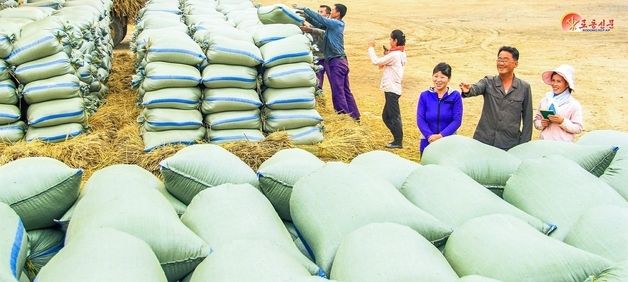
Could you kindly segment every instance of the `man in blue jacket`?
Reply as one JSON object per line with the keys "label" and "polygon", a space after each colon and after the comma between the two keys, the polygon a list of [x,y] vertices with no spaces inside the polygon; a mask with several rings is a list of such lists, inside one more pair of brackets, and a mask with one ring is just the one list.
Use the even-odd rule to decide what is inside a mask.
{"label": "man in blue jacket", "polygon": [[324,17],[314,10],[294,4],[294,8],[303,11],[307,21],[317,28],[325,29],[323,49],[325,60],[324,64],[331,87],[332,97],[332,101],[335,111],[340,114],[348,114],[355,120],[360,120],[360,113],[349,85],[349,68],[348,63],[344,49],[344,30],[345,24],[342,20],[347,11],[347,7],[342,4],[334,4],[329,18]]}

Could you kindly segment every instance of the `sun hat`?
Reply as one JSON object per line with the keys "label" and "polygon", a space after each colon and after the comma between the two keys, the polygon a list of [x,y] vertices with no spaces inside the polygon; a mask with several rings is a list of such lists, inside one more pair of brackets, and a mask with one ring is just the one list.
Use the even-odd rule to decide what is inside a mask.
{"label": "sun hat", "polygon": [[565,64],[563,64],[552,70],[546,71],[542,73],[542,78],[545,84],[551,85],[551,80],[553,73],[557,73],[558,74],[564,78],[568,84],[568,85],[571,90],[575,90],[575,72],[572,66]]}

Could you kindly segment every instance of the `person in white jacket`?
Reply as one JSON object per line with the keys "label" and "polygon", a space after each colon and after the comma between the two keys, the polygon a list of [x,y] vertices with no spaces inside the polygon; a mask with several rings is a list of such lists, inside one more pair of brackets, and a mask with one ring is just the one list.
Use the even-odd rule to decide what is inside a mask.
{"label": "person in white jacket", "polygon": [[403,148],[403,134],[401,117],[399,105],[399,98],[402,92],[402,80],[404,72],[404,67],[407,62],[406,54],[404,49],[406,40],[405,35],[401,30],[396,29],[391,32],[389,41],[390,43],[390,48],[384,47],[384,56],[379,58],[376,54],[374,48],[375,44],[373,40],[369,42],[368,54],[371,60],[372,64],[379,66],[383,71],[380,88],[384,92],[385,98],[385,104],[383,109],[382,118],[384,123],[391,132],[393,136],[393,141],[386,145],[387,148]]}
{"label": "person in white jacket", "polygon": [[[541,130],[540,139],[547,140],[573,142],[575,135],[581,133],[584,125],[581,105],[573,96],[575,89],[575,72],[572,66],[564,64],[552,70],[547,71],[542,74],[543,83],[544,82],[552,87],[552,91],[548,92],[541,101],[534,118],[534,125],[536,129]],[[547,116],[544,116],[542,111],[546,111]]]}

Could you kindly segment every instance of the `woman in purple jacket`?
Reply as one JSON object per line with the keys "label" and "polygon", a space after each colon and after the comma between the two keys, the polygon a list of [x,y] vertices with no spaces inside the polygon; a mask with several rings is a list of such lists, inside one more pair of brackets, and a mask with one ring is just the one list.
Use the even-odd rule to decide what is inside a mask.
{"label": "woman in purple jacket", "polygon": [[448,85],[451,75],[452,70],[449,64],[442,62],[434,66],[432,80],[434,85],[420,94],[417,110],[417,125],[422,135],[420,145],[420,149],[421,155],[427,146],[443,137],[455,134],[461,124],[463,109],[462,99],[459,91],[450,89]]}

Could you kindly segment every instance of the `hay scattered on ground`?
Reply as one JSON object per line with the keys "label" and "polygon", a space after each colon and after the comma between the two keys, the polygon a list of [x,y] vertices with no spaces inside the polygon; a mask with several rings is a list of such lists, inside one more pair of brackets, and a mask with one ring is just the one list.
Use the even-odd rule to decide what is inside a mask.
{"label": "hay scattered on ground", "polygon": [[[136,104],[138,94],[130,88],[130,81],[134,71],[132,64],[133,56],[129,51],[116,49],[113,62],[114,66],[108,83],[110,90],[105,102],[88,121],[89,129],[88,133],[66,141],[54,144],[35,142],[28,143],[23,141],[13,144],[0,144],[0,165],[24,157],[45,156],[57,159],[71,166],[85,169],[84,182],[97,170],[113,164],[136,164],[159,176],[159,162],[181,150],[185,145],[171,145],[158,148],[148,153],[143,152],[144,146],[140,133],[139,124],[135,121],[140,112]],[[255,170],[266,160],[282,149],[297,147],[307,150],[325,161],[335,160],[348,162],[361,153],[383,148],[386,143],[382,134],[374,134],[375,130],[384,130],[380,117],[367,114],[363,116],[360,125],[346,115],[336,115],[327,101],[331,98],[327,95],[319,99],[317,108],[324,118],[325,140],[317,145],[295,146],[289,140],[285,132],[271,134],[263,142],[237,142],[222,144],[223,147],[237,156]]]}
{"label": "hay scattered on ground", "polygon": [[226,149],[240,158],[248,165],[256,171],[262,163],[274,155],[278,151],[295,147],[289,139],[287,134],[284,132],[278,132],[268,135],[262,142],[237,142],[227,143],[222,146]]}
{"label": "hay scattered on ground", "polygon": [[124,16],[128,17],[130,23],[134,22],[140,9],[144,6],[145,2],[144,0],[117,0],[113,2],[113,6],[112,10],[114,15],[119,16]]}

